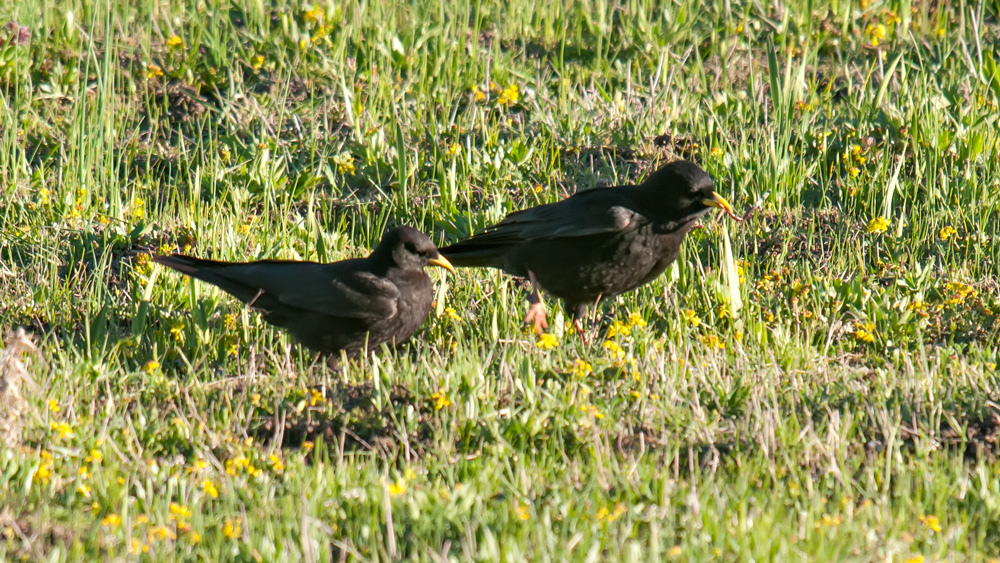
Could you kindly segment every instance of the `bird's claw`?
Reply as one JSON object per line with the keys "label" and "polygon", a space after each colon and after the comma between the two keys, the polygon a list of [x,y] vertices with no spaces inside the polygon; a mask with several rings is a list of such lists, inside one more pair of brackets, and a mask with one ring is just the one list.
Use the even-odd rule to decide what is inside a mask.
{"label": "bird's claw", "polygon": [[544,304],[540,301],[531,303],[524,320],[524,324],[532,324],[534,332],[537,334],[541,334],[548,326]]}

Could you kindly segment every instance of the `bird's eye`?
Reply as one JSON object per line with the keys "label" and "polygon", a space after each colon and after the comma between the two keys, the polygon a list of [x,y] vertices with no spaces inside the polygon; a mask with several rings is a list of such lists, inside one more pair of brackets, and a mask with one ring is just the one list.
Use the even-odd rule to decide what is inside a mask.
{"label": "bird's eye", "polygon": [[405,248],[409,253],[414,254],[419,254],[419,252],[415,245],[409,242],[405,244]]}

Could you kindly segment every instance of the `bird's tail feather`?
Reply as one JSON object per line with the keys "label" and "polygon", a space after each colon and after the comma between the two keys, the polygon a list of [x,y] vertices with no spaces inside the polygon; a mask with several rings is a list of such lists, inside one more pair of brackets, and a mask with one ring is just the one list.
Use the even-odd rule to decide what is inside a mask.
{"label": "bird's tail feather", "polygon": [[248,303],[257,298],[260,293],[260,289],[240,280],[247,277],[241,274],[247,264],[241,263],[229,263],[175,254],[167,256],[152,256],[155,262],[197,279],[210,283],[231,294],[243,302]]}

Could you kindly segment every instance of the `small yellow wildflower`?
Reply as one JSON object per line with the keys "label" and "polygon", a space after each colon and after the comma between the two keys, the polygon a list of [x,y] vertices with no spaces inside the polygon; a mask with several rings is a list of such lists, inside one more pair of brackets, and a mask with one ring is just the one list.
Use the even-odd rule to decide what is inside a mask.
{"label": "small yellow wildflower", "polygon": [[167,540],[176,540],[176,535],[173,530],[165,526],[153,526],[147,530],[147,537],[150,543]]}
{"label": "small yellow wildflower", "polygon": [[644,327],[648,324],[646,322],[639,313],[634,312],[629,314],[628,319],[628,326],[631,327],[637,326],[640,327]]}
{"label": "small yellow wildflower", "polygon": [[148,374],[152,374],[161,367],[159,362],[155,360],[149,360],[143,366],[141,370]]}
{"label": "small yellow wildflower", "polygon": [[517,516],[520,520],[525,521],[529,519],[529,508],[527,504],[520,504],[516,506],[515,511]]}
{"label": "small yellow wildflower", "polygon": [[460,316],[457,313],[455,309],[451,307],[448,307],[443,310],[442,316],[446,316],[450,318],[453,322],[460,323],[462,320]]}
{"label": "small yellow wildflower", "polygon": [[356,169],[353,156],[350,153],[345,151],[333,157],[334,164],[336,164],[338,172],[343,175],[350,175],[355,173]]}
{"label": "small yellow wildflower", "polygon": [[240,537],[242,534],[242,521],[241,517],[236,517],[234,518],[228,518],[224,520],[222,531],[223,535],[228,539],[234,539]]}
{"label": "small yellow wildflower", "polygon": [[874,323],[868,322],[863,327],[859,327],[855,330],[854,335],[857,340],[868,344],[872,344],[876,341],[873,334],[874,328]]}
{"label": "small yellow wildflower", "polygon": [[121,525],[122,520],[119,516],[114,513],[108,513],[101,521],[101,525],[105,527],[116,528]]}
{"label": "small yellow wildflower", "polygon": [[68,423],[62,422],[51,422],[50,429],[54,431],[58,434],[60,439],[65,439],[74,437],[73,429]]}
{"label": "small yellow wildflower", "polygon": [[[251,65],[254,70],[259,70],[262,66],[265,60],[263,56],[259,55],[255,55],[251,60]],[[228,156],[227,154],[226,160],[228,160]],[[228,149],[226,151],[228,154]]]}
{"label": "small yellow wildflower", "polygon": [[853,178],[858,176],[861,172],[859,168],[857,167],[850,167],[848,170],[849,176]]}
{"label": "small yellow wildflower", "polygon": [[887,30],[883,24],[871,24],[866,27],[865,33],[868,37],[873,47],[878,46],[881,41],[885,39]]}
{"label": "small yellow wildflower", "polygon": [[271,463],[273,471],[277,474],[283,474],[285,467],[285,465],[281,459],[276,455],[272,454],[268,458]]}
{"label": "small yellow wildflower", "polygon": [[933,515],[923,515],[919,517],[919,520],[926,528],[935,533],[939,533],[942,529],[939,521],[937,517]]}
{"label": "small yellow wildflower", "polygon": [[670,548],[669,552],[668,552],[670,557],[675,557],[673,558],[680,557],[682,554],[682,550],[680,546],[679,545],[675,545]]}
{"label": "small yellow wildflower", "polygon": [[388,489],[391,496],[398,496],[404,494],[407,490],[407,485],[405,479],[402,478],[388,485]]}
{"label": "small yellow wildflower", "polygon": [[103,459],[103,454],[99,450],[95,449],[91,449],[89,455],[84,459],[88,463],[96,463],[94,464],[100,463]]}
{"label": "small yellow wildflower", "polygon": [[604,419],[604,414],[599,411],[595,406],[591,405],[581,405],[581,411],[588,413],[597,419]]}
{"label": "small yellow wildflower", "polygon": [[946,282],[946,289],[950,296],[946,301],[947,304],[954,305],[961,303],[968,298],[976,295],[975,289],[971,286],[962,282]]}
{"label": "small yellow wildflower", "polygon": [[446,407],[452,404],[452,403],[448,398],[444,389],[441,389],[433,394],[432,398],[434,401],[436,410],[441,410]]}
{"label": "small yellow wildflower", "polygon": [[710,156],[714,158],[717,158],[723,156],[724,152],[721,148],[717,147],[713,147],[710,151]]}
{"label": "small yellow wildflower", "polygon": [[539,348],[547,350],[558,346],[559,344],[557,337],[553,334],[549,333],[545,333],[540,335],[535,345]]}
{"label": "small yellow wildflower", "polygon": [[183,322],[179,322],[170,328],[170,333],[174,340],[179,343],[183,343],[185,335],[184,330],[185,326]]}
{"label": "small yellow wildflower", "polygon": [[579,359],[575,359],[571,371],[574,376],[579,377],[586,377],[591,374],[593,369],[590,363]]}
{"label": "small yellow wildflower", "polygon": [[149,553],[149,545],[135,538],[132,538],[130,543],[129,552],[130,554]]}
{"label": "small yellow wildflower", "polygon": [[601,507],[596,514],[596,519],[599,521],[611,523],[617,519],[627,511],[627,507],[622,503],[617,503],[612,511],[605,507]]}
{"label": "small yellow wildflower", "polygon": [[171,514],[171,519],[183,519],[190,518],[192,514],[191,510],[185,505],[181,505],[175,502],[171,502],[169,506],[169,510]]}
{"label": "small yellow wildflower", "polygon": [[867,230],[868,233],[878,234],[886,232],[888,228],[888,221],[884,217],[880,216],[873,219],[868,223]]}
{"label": "small yellow wildflower", "polygon": [[449,156],[454,156],[458,154],[461,150],[461,145],[457,143],[450,143],[447,148],[446,155]]}
{"label": "small yellow wildflower", "polygon": [[214,482],[209,479],[205,479],[202,483],[202,488],[205,494],[213,498],[217,498],[219,494],[218,490]]}
{"label": "small yellow wildflower", "polygon": [[322,8],[316,7],[303,13],[303,21],[310,23],[315,23],[323,21],[324,15]]}
{"label": "small yellow wildflower", "polygon": [[512,106],[517,103],[520,97],[520,93],[517,84],[512,84],[500,92],[500,94],[497,100],[498,105],[508,107]]}
{"label": "small yellow wildflower", "polygon": [[918,554],[907,559],[903,560],[903,563],[924,563],[925,560],[923,556]]}
{"label": "small yellow wildflower", "polygon": [[621,322],[622,321],[615,320],[613,324],[608,328],[607,333],[607,338],[613,338],[618,335],[622,335],[627,336],[630,334],[630,326]]}
{"label": "small yellow wildflower", "polygon": [[625,351],[615,342],[611,340],[605,341],[603,346],[610,354],[615,360],[619,361],[625,359]]}
{"label": "small yellow wildflower", "polygon": [[480,102],[486,99],[486,93],[481,90],[478,85],[474,85],[471,89],[471,91],[475,97],[475,101]]}
{"label": "small yellow wildflower", "polygon": [[91,490],[89,486],[81,483],[77,487],[77,492],[86,498],[90,498],[91,494]]}
{"label": "small yellow wildflower", "polygon": [[173,35],[166,39],[164,43],[168,48],[183,48],[184,42],[180,37],[176,35]]}
{"label": "small yellow wildflower", "polygon": [[61,410],[59,405],[57,401],[53,399],[50,399],[47,404],[50,411],[54,413],[57,413]]}
{"label": "small yellow wildflower", "polygon": [[940,230],[938,234],[941,241],[946,241],[950,238],[957,234],[957,229],[952,226],[946,226]]}
{"label": "small yellow wildflower", "polygon": [[315,406],[319,404],[325,403],[326,399],[325,399],[324,395],[317,390],[312,388],[311,393],[310,402],[310,406]]}
{"label": "small yellow wildflower", "polygon": [[716,335],[712,334],[713,335],[701,335],[697,338],[707,347],[714,350],[725,350],[725,342],[721,341]]}
{"label": "small yellow wildflower", "polygon": [[700,318],[693,309],[683,309],[682,312],[685,321],[694,326],[700,326],[701,322]]}
{"label": "small yellow wildflower", "polygon": [[155,64],[147,64],[147,69],[146,73],[147,79],[151,80],[164,75],[164,73],[161,67]]}

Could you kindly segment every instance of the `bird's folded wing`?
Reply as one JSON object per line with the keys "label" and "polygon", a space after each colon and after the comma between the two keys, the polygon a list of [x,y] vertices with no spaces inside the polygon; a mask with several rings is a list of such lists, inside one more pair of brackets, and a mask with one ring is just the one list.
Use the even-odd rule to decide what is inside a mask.
{"label": "bird's folded wing", "polygon": [[301,309],[316,311],[338,317],[364,319],[369,318],[387,318],[395,315],[400,294],[398,288],[393,282],[364,271],[336,277],[323,276],[304,279],[296,287],[283,289],[278,296],[279,301],[289,306]]}
{"label": "bird's folded wing", "polygon": [[579,193],[563,201],[515,212],[484,233],[473,237],[484,242],[501,242],[505,239],[525,241],[555,238],[581,237],[595,234],[620,232],[632,228],[644,219],[641,215],[630,209],[617,188],[602,188]]}

